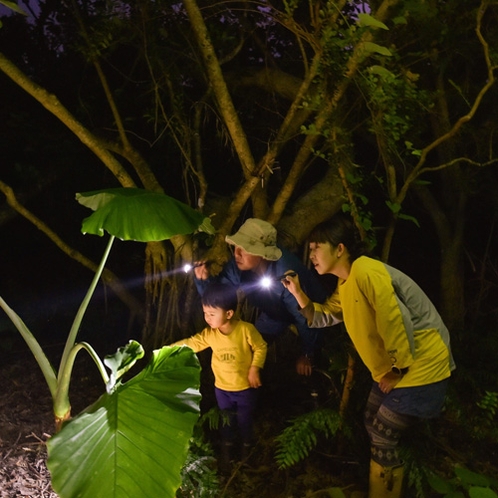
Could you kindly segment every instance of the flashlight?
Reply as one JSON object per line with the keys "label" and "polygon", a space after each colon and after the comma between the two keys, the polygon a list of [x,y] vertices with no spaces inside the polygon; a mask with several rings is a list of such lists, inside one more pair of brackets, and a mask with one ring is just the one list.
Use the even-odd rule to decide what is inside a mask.
{"label": "flashlight", "polygon": [[265,288],[267,288],[271,287],[274,282],[279,282],[283,280],[288,276],[293,277],[297,275],[297,273],[293,271],[292,271],[277,277],[272,278],[267,276],[263,277],[260,282],[261,286]]}
{"label": "flashlight", "polygon": [[194,264],[188,264],[188,263],[183,266],[183,270],[186,274],[195,268],[206,265],[208,265],[208,261],[203,261],[205,262],[202,262]]}
{"label": "flashlight", "polygon": [[275,278],[275,281],[281,281],[286,279],[286,277],[294,277],[298,274],[294,271],[293,271],[282,275]]}

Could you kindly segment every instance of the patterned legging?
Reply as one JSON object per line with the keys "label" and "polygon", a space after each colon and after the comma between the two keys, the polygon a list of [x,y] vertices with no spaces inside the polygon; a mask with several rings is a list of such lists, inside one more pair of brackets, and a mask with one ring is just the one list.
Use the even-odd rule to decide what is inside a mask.
{"label": "patterned legging", "polygon": [[398,447],[399,440],[403,432],[417,421],[417,417],[394,412],[382,404],[385,397],[378,388],[375,383],[370,393],[366,406],[364,417],[364,423],[370,438],[371,446],[371,458],[384,467],[391,467],[401,464],[402,462],[399,456]]}

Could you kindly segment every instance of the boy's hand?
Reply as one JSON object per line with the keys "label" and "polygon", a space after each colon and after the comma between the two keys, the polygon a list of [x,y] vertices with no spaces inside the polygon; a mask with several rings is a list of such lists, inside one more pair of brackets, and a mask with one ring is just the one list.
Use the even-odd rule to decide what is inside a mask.
{"label": "boy's hand", "polygon": [[255,366],[251,366],[249,369],[248,375],[248,379],[249,383],[252,388],[257,388],[261,386],[262,384],[260,378],[259,367]]}

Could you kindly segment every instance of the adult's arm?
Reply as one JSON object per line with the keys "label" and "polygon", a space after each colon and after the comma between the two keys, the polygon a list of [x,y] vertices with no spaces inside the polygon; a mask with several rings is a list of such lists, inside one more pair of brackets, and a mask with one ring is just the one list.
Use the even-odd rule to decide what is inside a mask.
{"label": "adult's arm", "polygon": [[335,325],[343,321],[342,314],[342,310],[337,291],[335,291],[323,304],[310,301],[308,303],[305,307],[300,309],[301,314],[305,317],[310,327],[315,328],[322,328]]}
{"label": "adult's arm", "polygon": [[194,272],[194,282],[197,290],[200,296],[202,296],[205,290],[210,283],[213,282],[229,283],[236,287],[240,286],[241,273],[238,269],[233,258],[230,258],[225,265],[220,273],[216,276],[209,276],[205,279],[198,279]]}

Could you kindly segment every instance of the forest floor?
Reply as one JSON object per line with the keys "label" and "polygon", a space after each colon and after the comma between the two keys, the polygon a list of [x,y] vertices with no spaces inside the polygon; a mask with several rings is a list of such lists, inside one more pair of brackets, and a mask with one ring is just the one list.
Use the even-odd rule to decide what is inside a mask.
{"label": "forest floor", "polygon": [[[0,391],[0,498],[28,497],[45,498],[58,498],[51,488],[50,475],[46,466],[46,441],[54,432],[54,419],[50,393],[44,378],[33,356],[27,349],[16,352],[3,352],[0,356],[0,365],[2,389]],[[77,361],[75,369],[75,381],[71,391],[77,395],[75,406],[77,412],[95,400],[97,396],[97,385],[83,371]],[[62,349],[62,345],[58,345],[54,347]]]}
{"label": "forest floor", "polygon": [[[307,458],[286,470],[279,469],[275,462],[275,448],[274,439],[290,419],[311,408],[307,383],[293,380],[285,389],[269,390],[261,398],[256,427],[258,441],[246,463],[234,462],[232,475],[218,479],[216,494],[189,494],[193,497],[292,498],[314,498],[344,496],[351,498],[365,497],[368,484],[368,460],[366,456],[348,455],[347,451],[333,452],[330,446],[320,445]],[[53,434],[54,426],[49,392],[39,368],[28,349],[22,347],[20,352],[0,352],[0,361],[2,388],[0,394],[0,498],[30,497],[43,498],[58,498],[51,487],[49,473],[46,467],[46,441]],[[428,447],[433,448],[423,464],[450,478],[454,464],[468,466],[481,473],[498,478],[498,444],[474,443],[447,420],[436,421]],[[99,378],[90,374],[89,364],[83,359],[76,362],[71,385],[71,398],[73,413],[77,413],[97,399],[103,391],[103,385]],[[417,496],[413,488],[404,498]],[[416,474],[410,471],[410,480],[417,480]],[[436,493],[418,496],[441,496]],[[345,495],[336,494],[340,488]]]}

